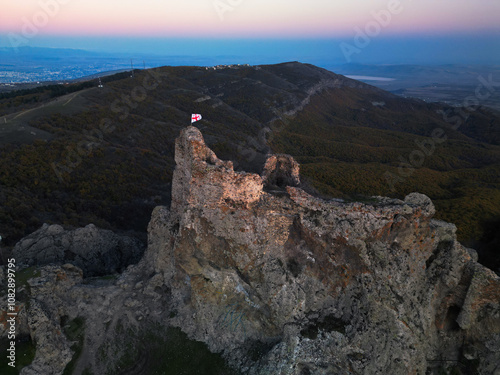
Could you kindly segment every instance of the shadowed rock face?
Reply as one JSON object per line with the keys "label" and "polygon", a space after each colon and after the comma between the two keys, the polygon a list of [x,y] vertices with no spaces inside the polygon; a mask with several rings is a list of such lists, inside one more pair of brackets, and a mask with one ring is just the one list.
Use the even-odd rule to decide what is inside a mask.
{"label": "shadowed rock face", "polygon": [[[63,366],[57,358],[67,363],[72,355],[68,341],[60,333],[62,318],[84,317],[86,330],[82,358],[75,367],[80,372],[87,368],[97,374],[118,367],[124,352],[117,344],[131,342],[122,334],[128,330],[142,331],[154,324],[162,326],[176,325],[195,339],[206,343],[212,351],[223,353],[232,365],[245,374],[301,375],[306,374],[438,374],[444,367],[464,373],[498,374],[500,369],[500,279],[496,274],[476,262],[473,250],[468,250],[456,241],[456,226],[432,218],[436,210],[428,197],[414,192],[401,200],[373,196],[373,204],[327,201],[311,196],[295,185],[299,180],[297,163],[289,156],[270,156],[263,175],[235,172],[231,162],[222,161],[207,147],[199,130],[188,126],[176,141],[176,167],[173,180],[171,208],[157,207],[153,212],[148,230],[148,247],[139,265],[131,266],[115,280],[82,281],[81,270],[71,265],[42,267],[39,276],[31,278],[26,291],[32,302],[21,307],[20,323],[37,343],[37,355],[33,364],[23,370],[23,374],[34,374],[40,369],[49,374],[61,374]],[[275,183],[280,175],[289,178],[276,193],[263,187]],[[6,326],[0,325],[0,335],[6,336]],[[106,363],[99,359],[104,352]]]}
{"label": "shadowed rock face", "polygon": [[13,254],[19,266],[39,266],[52,263],[61,264],[68,262],[80,267],[86,276],[105,275],[123,271],[129,265],[139,261],[144,251],[144,247],[139,240],[131,237],[120,236],[108,230],[100,229],[91,224],[79,229],[68,231],[64,230],[60,225],[52,225],[44,224],[41,228],[17,243],[13,250]]}
{"label": "shadowed rock face", "polygon": [[[349,203],[322,200],[309,195],[299,188],[298,164],[288,155],[269,156],[262,178],[258,175],[234,172],[230,163],[220,161],[205,145],[201,133],[191,126],[182,132],[176,144],[176,169],[174,175],[172,209],[158,208],[153,214],[149,229],[150,242],[146,257],[148,264],[165,277],[165,283],[174,291],[172,303],[177,312],[176,324],[196,339],[204,341],[215,351],[222,351],[242,368],[251,368],[250,373],[289,374],[310,374],[351,373],[424,374],[427,368],[450,364],[440,359],[467,362],[464,366],[475,366],[478,361],[486,373],[492,373],[500,353],[499,279],[494,273],[475,262],[467,250],[456,241],[455,226],[432,219],[435,210],[430,198],[417,193],[410,194],[403,201],[375,196],[373,204]],[[281,185],[288,194],[273,195],[262,190],[263,186]],[[250,352],[260,349],[257,363],[252,362]]]}

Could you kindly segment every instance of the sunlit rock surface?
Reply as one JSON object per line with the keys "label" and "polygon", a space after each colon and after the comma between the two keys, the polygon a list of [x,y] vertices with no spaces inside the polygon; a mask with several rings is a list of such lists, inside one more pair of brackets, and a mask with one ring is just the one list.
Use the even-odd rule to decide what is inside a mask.
{"label": "sunlit rock surface", "polygon": [[[288,155],[269,156],[262,175],[235,172],[231,162],[221,160],[207,147],[199,130],[188,126],[176,141],[176,167],[173,180],[171,208],[157,207],[153,212],[148,231],[148,247],[141,261],[114,278],[82,278],[82,271],[71,265],[41,267],[23,290],[30,302],[22,305],[19,326],[30,334],[37,347],[36,359],[22,374],[32,374],[41,369],[48,374],[59,374],[72,355],[76,374],[88,369],[99,374],[123,366],[122,358],[130,358],[125,344],[137,343],[137,357],[123,373],[147,374],[151,348],[133,340],[150,327],[178,326],[193,339],[206,343],[212,351],[222,353],[239,374],[438,374],[445,369],[466,373],[498,374],[500,370],[500,279],[496,274],[476,262],[476,253],[457,242],[455,225],[432,219],[436,209],[429,198],[415,192],[402,200],[374,197],[365,203],[318,199],[301,190],[298,164]],[[85,340],[77,360],[63,328],[64,322],[85,318]],[[61,357],[61,364],[56,365],[55,358]]]}

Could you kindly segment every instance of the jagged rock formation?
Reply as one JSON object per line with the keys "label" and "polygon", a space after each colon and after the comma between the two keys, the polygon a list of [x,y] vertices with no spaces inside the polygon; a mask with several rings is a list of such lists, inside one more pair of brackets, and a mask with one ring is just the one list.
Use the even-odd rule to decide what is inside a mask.
{"label": "jagged rock formation", "polygon": [[13,254],[19,266],[24,267],[54,263],[58,264],[71,263],[81,268],[86,276],[105,275],[123,271],[129,264],[138,263],[144,251],[144,246],[135,238],[117,235],[111,231],[100,229],[91,224],[79,229],[67,231],[59,225],[52,225],[44,224],[41,228],[17,243],[13,250]]}
{"label": "jagged rock formation", "polygon": [[299,186],[300,182],[299,165],[290,155],[281,154],[279,155],[271,155],[267,158],[262,175],[264,186],[273,188],[274,187]]}
{"label": "jagged rock formation", "polygon": [[[173,292],[173,302],[178,314],[175,322],[192,336],[207,343],[213,351],[224,351],[231,360],[250,373],[291,374],[349,374],[425,374],[427,368],[453,363],[471,367],[478,365],[486,373],[497,371],[500,348],[500,280],[494,273],[475,262],[467,250],[456,241],[454,225],[431,219],[435,212],[431,199],[419,194],[410,194],[404,201],[378,197],[370,204],[326,201],[312,197],[299,188],[287,186],[287,196],[267,194],[258,175],[234,173],[231,165],[221,161],[204,145],[201,134],[195,127],[183,131],[176,144],[177,167],[174,174],[172,209],[159,208],[154,212],[150,227],[150,241],[146,256]],[[297,166],[288,158],[269,158],[264,174],[265,181],[285,175],[296,176]],[[262,355],[256,365],[247,354],[253,351]],[[287,178],[280,181],[296,185],[299,179]],[[280,175],[281,165],[293,166]]]}
{"label": "jagged rock formation", "polygon": [[65,335],[61,334],[60,320],[56,318],[54,311],[47,310],[45,306],[62,306],[67,299],[63,297],[69,289],[82,281],[82,270],[72,265],[68,264],[61,267],[53,266],[46,266],[40,274],[40,278],[31,282],[31,293],[35,296],[44,296],[44,301],[34,298],[30,300],[29,308],[27,310],[27,319],[30,333],[33,341],[36,342],[37,348],[36,356],[31,365],[22,371],[23,375],[56,374],[62,373],[67,365],[71,360],[74,353],[71,349],[71,343]]}
{"label": "jagged rock formation", "polygon": [[[42,368],[46,374],[60,374],[63,366],[54,362],[58,355],[68,361],[68,341],[53,335],[61,326],[62,319],[86,318],[85,344],[74,373],[79,374],[87,368],[96,373],[107,373],[124,353],[116,346],[132,339],[123,337],[123,332],[142,330],[150,324],[175,325],[216,352],[221,352],[241,374],[437,374],[445,367],[463,373],[499,374],[500,368],[500,277],[476,262],[474,251],[466,249],[456,241],[454,225],[434,220],[434,206],[427,196],[415,193],[402,200],[376,197],[369,203],[347,203],[339,200],[327,201],[309,195],[299,187],[298,166],[289,156],[270,157],[263,175],[235,172],[231,162],[222,161],[206,146],[199,130],[188,126],[176,141],[176,169],[174,173],[171,208],[158,207],[154,210],[148,230],[148,247],[140,263],[130,267],[116,280],[84,280],[75,266],[43,266],[40,274],[30,280],[29,303],[22,308],[29,332],[37,345],[36,361],[22,372],[29,375]],[[146,373],[143,364],[136,364],[133,373]],[[264,189],[276,184],[281,190]]]}

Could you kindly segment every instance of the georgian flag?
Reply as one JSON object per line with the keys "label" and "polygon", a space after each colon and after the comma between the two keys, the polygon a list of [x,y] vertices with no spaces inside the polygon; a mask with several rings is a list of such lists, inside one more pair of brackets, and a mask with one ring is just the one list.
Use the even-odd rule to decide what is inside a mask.
{"label": "georgian flag", "polygon": [[202,119],[202,116],[199,114],[192,114],[191,123],[193,123]]}

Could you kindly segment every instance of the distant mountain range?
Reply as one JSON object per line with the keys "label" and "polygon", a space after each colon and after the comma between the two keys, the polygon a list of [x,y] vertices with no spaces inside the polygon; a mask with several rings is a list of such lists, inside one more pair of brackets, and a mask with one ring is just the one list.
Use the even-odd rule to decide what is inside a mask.
{"label": "distant mountain range", "polygon": [[459,239],[479,249],[480,261],[495,269],[500,266],[497,250],[500,218],[500,116],[488,109],[480,107],[470,110],[405,98],[315,66],[293,62],[275,65],[200,67],[170,67],[122,73],[102,79],[103,88],[98,88],[96,80],[74,84],[45,86],[30,90],[0,94],[0,231],[5,245],[10,246],[23,236],[37,229],[45,222],[77,227],[92,223],[100,227],[122,231],[133,231],[142,239],[154,206],[169,203],[169,186],[174,165],[173,142],[180,129],[189,124],[191,113],[201,113],[204,119],[197,124],[203,131],[207,143],[220,158],[232,160],[237,168],[261,173],[267,152],[291,153],[301,164],[301,172],[310,190],[325,196],[349,200],[369,200],[372,195],[400,197],[415,191],[428,195],[437,206],[437,217],[457,224]]}
{"label": "distant mountain range", "polygon": [[494,83],[493,89],[488,91],[487,96],[481,95],[480,104],[500,111],[500,66],[496,65],[379,65],[346,64],[338,66],[328,66],[329,69],[337,73],[356,76],[361,80],[401,96],[418,98],[430,102],[441,102],[456,106],[464,106],[471,100],[476,101],[477,92],[483,85],[483,81],[490,81]]}
{"label": "distant mountain range", "polygon": [[0,93],[2,90],[1,83],[18,83],[41,82],[71,80],[110,71],[120,71],[124,69],[141,68],[149,68],[168,65],[176,66],[191,65],[213,65],[238,61],[239,57],[231,56],[204,57],[177,55],[161,55],[138,53],[115,53],[99,52],[76,49],[52,48],[20,47],[16,49],[0,47]]}
{"label": "distant mountain range", "polygon": [[[105,75],[109,72],[118,72],[135,68],[149,68],[161,66],[212,66],[220,64],[230,64],[235,62],[255,64],[261,64],[266,58],[256,56],[251,58],[240,56],[221,55],[217,56],[163,55],[147,53],[113,53],[89,51],[77,49],[21,47],[17,49],[9,48],[0,48],[0,92],[10,91],[17,88],[33,87],[32,83],[46,84],[51,81],[59,82]],[[500,65],[466,65],[462,64],[434,65],[398,65],[390,64],[368,65],[351,63],[347,64],[334,64],[326,58],[315,58],[315,64],[336,73],[349,76],[404,97],[414,97],[430,102],[442,102],[456,106],[464,105],[468,97],[474,97],[481,79],[497,81],[500,76]],[[481,104],[500,111],[500,88],[498,84],[486,99],[481,99]]]}

